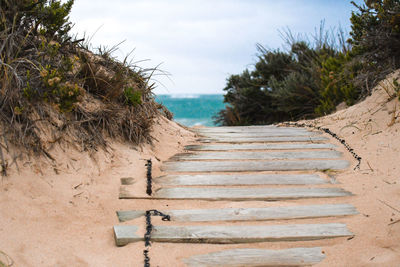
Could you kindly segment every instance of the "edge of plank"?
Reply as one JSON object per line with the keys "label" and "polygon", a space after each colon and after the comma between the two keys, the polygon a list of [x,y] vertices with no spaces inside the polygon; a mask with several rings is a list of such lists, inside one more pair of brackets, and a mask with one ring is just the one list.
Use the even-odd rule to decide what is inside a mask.
{"label": "edge of plank", "polygon": [[117,211],[116,213],[119,220],[119,222],[123,222],[135,219],[145,215],[145,211],[143,210],[132,210],[128,211]]}
{"label": "edge of plank", "polygon": [[113,227],[114,231],[114,236],[116,245],[119,246],[123,246],[129,243],[144,240],[144,237],[141,237],[136,234],[138,227],[134,225],[119,225]]}

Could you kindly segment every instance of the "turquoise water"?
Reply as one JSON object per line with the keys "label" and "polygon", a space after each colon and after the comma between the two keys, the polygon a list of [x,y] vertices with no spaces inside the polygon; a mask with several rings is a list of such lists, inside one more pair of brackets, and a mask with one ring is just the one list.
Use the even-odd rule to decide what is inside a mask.
{"label": "turquoise water", "polygon": [[206,126],[216,126],[211,118],[221,110],[225,108],[225,104],[223,102],[223,95],[203,95],[197,94],[185,95],[181,95],[156,95],[156,101],[166,106],[174,115],[174,120],[184,125],[189,126],[197,126],[201,125]]}

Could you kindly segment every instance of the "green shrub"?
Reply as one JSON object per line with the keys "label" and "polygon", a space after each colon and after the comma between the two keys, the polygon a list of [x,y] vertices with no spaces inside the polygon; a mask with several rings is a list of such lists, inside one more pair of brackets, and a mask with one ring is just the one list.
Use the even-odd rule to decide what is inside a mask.
{"label": "green shrub", "polygon": [[129,88],[125,88],[124,92],[125,100],[128,105],[130,105],[134,106],[142,104],[142,94],[141,92],[137,90],[136,91],[131,87],[127,87]]}
{"label": "green shrub", "polygon": [[60,1],[56,0],[0,0],[1,10],[0,32],[6,30],[11,32],[17,28],[22,28],[26,33],[30,32],[35,35],[41,34],[49,38],[57,38],[61,40],[69,39],[68,34],[73,24],[67,20],[69,20],[68,16],[71,10],[74,0],[67,0],[64,4]]}
{"label": "green shrub", "polygon": [[340,52],[336,56],[332,56],[323,61],[321,66],[320,75],[321,82],[320,95],[321,95],[320,104],[316,109],[316,115],[325,115],[331,113],[339,103],[344,102],[349,106],[354,104],[360,97],[361,91],[353,82],[361,67],[359,63],[355,60],[353,58],[350,52],[344,53]]}
{"label": "green shrub", "polygon": [[400,68],[400,1],[396,0],[365,0],[365,5],[358,5],[353,2],[351,3],[358,8],[358,12],[353,12],[350,19],[352,24],[351,38],[349,40],[353,47],[352,51],[362,65],[362,69],[359,74],[354,78],[354,83],[362,89],[361,95],[365,95],[369,94],[374,86],[388,74],[396,69]]}
{"label": "green shrub", "polygon": [[284,52],[277,50],[274,51],[268,50],[258,44],[259,57],[253,71],[245,70],[242,74],[230,76],[227,81],[227,86],[223,89],[227,92],[224,97],[224,101],[229,104],[215,119],[216,122],[225,125],[268,124],[288,120],[296,120],[302,118],[311,118],[316,116],[316,109],[321,103],[321,97],[320,93],[321,83],[320,71],[323,63],[326,59],[337,55],[335,48],[330,46],[326,43],[322,43],[314,44],[314,47],[304,41],[299,40],[292,43],[290,51]]}

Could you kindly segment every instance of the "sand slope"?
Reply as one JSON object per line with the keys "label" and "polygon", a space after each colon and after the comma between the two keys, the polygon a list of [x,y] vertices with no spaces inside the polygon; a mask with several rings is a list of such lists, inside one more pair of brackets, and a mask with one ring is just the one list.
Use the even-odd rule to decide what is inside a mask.
{"label": "sand slope", "polygon": [[156,176],[159,162],[182,150],[183,145],[192,139],[193,134],[164,118],[160,118],[154,126],[154,147],[147,145],[142,148],[136,148],[128,144],[112,143],[112,154],[100,152],[93,156],[97,163],[85,153],[80,154],[72,149],[67,149],[68,158],[62,151],[55,150],[51,152],[59,158],[57,169],[60,174],[56,174],[46,160],[33,159],[25,161],[19,173],[14,169],[10,170],[9,176],[1,178],[0,187],[0,250],[10,256],[15,262],[13,266],[132,266],[132,257],[138,257],[142,260],[142,244],[137,245],[141,248],[134,253],[115,247],[112,226],[118,222],[115,212],[120,209],[129,209],[129,203],[118,200],[120,177],[141,177],[145,187],[145,159],[152,159]]}
{"label": "sand slope", "polygon": [[338,134],[350,144],[357,154],[362,157],[361,170],[354,170],[350,169],[344,173],[337,176],[337,180],[341,183],[343,188],[350,191],[357,196],[350,198],[350,203],[356,206],[361,215],[353,217],[348,224],[349,228],[356,234],[355,238],[334,246],[325,248],[329,256],[319,266],[400,266],[400,101],[396,98],[391,100],[383,87],[392,90],[389,85],[394,77],[399,77],[399,71],[380,84],[370,97],[366,98],[363,102],[325,117],[310,122],[319,126],[326,127]]}

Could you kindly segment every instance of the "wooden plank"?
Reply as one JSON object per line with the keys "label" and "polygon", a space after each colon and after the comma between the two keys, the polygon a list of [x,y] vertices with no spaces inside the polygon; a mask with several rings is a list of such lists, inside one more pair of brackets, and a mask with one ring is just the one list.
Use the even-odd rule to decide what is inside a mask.
{"label": "wooden plank", "polygon": [[117,246],[123,246],[131,242],[139,241],[140,240],[144,240],[144,238],[136,234],[137,230],[138,232],[138,227],[133,225],[126,226],[124,225],[120,225],[118,226],[114,226],[114,235],[115,241]]}
{"label": "wooden plank", "polygon": [[309,132],[309,130],[305,128],[287,127],[279,127],[268,125],[270,126],[239,126],[217,127],[212,127],[196,128],[192,128],[193,131],[200,133],[233,133],[254,132],[259,132],[263,133],[268,132]]}
{"label": "wooden plank", "polygon": [[[293,206],[258,208],[247,208],[213,209],[181,210],[162,210],[161,212],[169,215],[172,221],[190,222],[221,221],[254,221],[277,220],[313,218],[328,217],[354,215],[358,213],[354,206],[349,204],[327,204],[323,205]],[[132,220],[145,215],[145,211],[118,211],[117,214],[120,222]]]}
{"label": "wooden plank", "polygon": [[211,152],[189,153],[183,153],[177,154],[169,159],[175,161],[192,160],[264,160],[287,159],[328,159],[339,158],[342,156],[342,152],[337,151],[333,150],[318,150],[316,151],[272,151],[266,152],[254,151],[250,152],[246,151],[228,152]]}
{"label": "wooden plank", "polygon": [[[212,200],[230,200],[234,201],[245,200],[258,200],[271,201],[287,199],[316,198],[322,198],[348,196],[352,195],[351,193],[340,188],[306,188],[302,187],[278,188],[239,188],[235,187],[233,188],[221,187],[215,188],[215,187],[204,189],[206,188],[180,187],[174,188],[162,188],[157,190],[151,197],[153,199],[174,199],[178,200],[187,199]],[[134,193],[129,191],[130,187],[122,186],[120,188],[120,199],[130,199],[145,198],[141,195],[137,195]]]}
{"label": "wooden plank", "polygon": [[228,175],[222,174],[213,175],[207,174],[205,175],[168,175],[155,178],[152,180],[157,184],[165,186],[178,185],[184,186],[195,185],[269,185],[273,184],[276,185],[319,184],[326,184],[330,182],[326,179],[321,178],[318,174],[232,174]]}
{"label": "wooden plank", "polygon": [[353,195],[351,193],[340,188],[261,188],[228,188],[224,187],[216,188],[208,188],[206,189],[202,188],[177,187],[173,188],[162,188],[156,191],[153,198],[170,199],[192,199],[215,200],[277,200],[288,199],[311,198],[336,197]]}
{"label": "wooden plank", "polygon": [[[329,224],[304,224],[282,225],[256,225],[234,226],[229,225],[207,226],[154,226],[151,237],[151,242],[197,243],[232,244],[262,242],[289,241],[299,241],[316,240],[330,238],[350,236],[354,235],[347,229],[346,224],[334,223]],[[137,230],[137,226],[124,225],[114,226],[115,239],[118,246],[124,245],[130,242],[144,241],[144,237],[136,234]]]}
{"label": "wooden plank", "polygon": [[202,138],[198,139],[198,141],[206,143],[214,142],[219,143],[244,143],[267,142],[309,142],[324,141],[328,140],[328,138],[321,136],[279,136],[275,137],[234,137],[230,138],[226,137],[226,138],[222,137],[218,138]]}
{"label": "wooden plank", "polygon": [[212,138],[236,138],[241,137],[239,138],[252,137],[260,137],[258,138],[265,137],[288,136],[315,136],[323,133],[321,132],[308,132],[304,131],[298,132],[284,131],[281,131],[277,132],[254,132],[232,133],[200,133],[201,136]]}
{"label": "wooden plank", "polygon": [[130,211],[117,211],[117,216],[120,222],[123,222],[135,219],[145,215],[145,211],[141,210],[132,210]]}
{"label": "wooden plank", "polygon": [[336,145],[327,143],[268,143],[264,144],[218,144],[196,145],[191,145],[185,146],[185,150],[200,151],[217,151],[238,150],[282,150],[305,149],[332,149],[336,147]]}
{"label": "wooden plank", "polygon": [[349,162],[345,160],[298,160],[294,161],[284,160],[277,160],[275,161],[191,161],[169,162],[165,162],[161,168],[163,171],[176,172],[232,172],[255,171],[283,171],[306,170],[328,170],[326,169],[339,170],[349,167]]}
{"label": "wooden plank", "polygon": [[249,248],[225,250],[206,254],[193,256],[185,259],[183,261],[188,267],[238,267],[242,266],[251,267],[258,267],[262,266],[266,267],[299,266],[310,266],[319,263],[325,258],[325,254],[322,253],[322,249],[318,247],[314,247],[310,248],[294,248],[279,250],[253,249]]}

